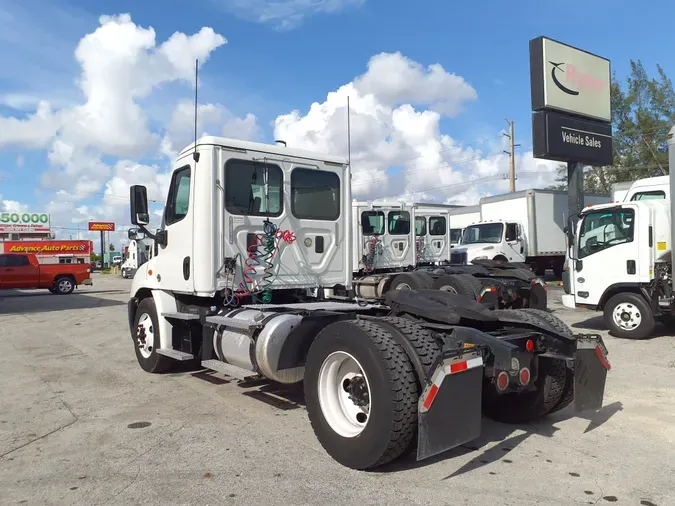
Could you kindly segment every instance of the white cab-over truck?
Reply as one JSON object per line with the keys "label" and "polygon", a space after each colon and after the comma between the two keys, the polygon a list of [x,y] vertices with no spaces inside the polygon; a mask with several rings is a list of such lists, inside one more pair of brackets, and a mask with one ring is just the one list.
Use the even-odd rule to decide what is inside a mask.
{"label": "white cab-over truck", "polygon": [[128,246],[127,257],[121,265],[121,274],[123,278],[132,278],[139,266],[146,262],[149,257],[149,247],[141,238],[130,237],[130,242]]}
{"label": "white cab-over truck", "polygon": [[[460,244],[464,229],[468,226],[481,221],[480,205],[472,205],[450,210],[449,215],[451,232],[451,243],[453,249]],[[460,263],[458,257],[457,262],[453,259],[453,263]]]}
{"label": "white cab-over truck", "polygon": [[[536,274],[543,275],[546,269],[552,269],[559,278],[562,274],[566,251],[566,239],[564,231],[566,224],[568,201],[567,193],[563,191],[530,189],[503,195],[481,198],[480,203],[480,222],[467,226],[464,231],[461,246],[453,249],[453,256],[459,261],[471,262],[476,259],[491,259],[506,262],[520,262],[529,265]],[[609,196],[598,195],[585,195],[585,205],[609,202]]]}
{"label": "white cab-over truck", "polygon": [[[575,244],[569,260],[569,281],[562,299],[565,307],[576,307],[603,311],[605,324],[613,335],[627,338],[640,339],[652,335],[657,320],[671,325],[675,314],[675,295],[673,284],[672,229],[673,204],[671,198],[672,175],[640,179],[632,183],[623,201],[584,209],[577,224],[575,235],[569,234],[569,240]],[[675,166],[675,126],[668,136],[670,167]]]}
{"label": "white cab-over truck", "polygon": [[545,282],[525,266],[485,261],[480,265],[452,265],[448,221],[448,206],[428,204],[384,201],[364,202],[354,201],[352,205],[352,221],[353,253],[352,257],[354,294],[350,294],[342,285],[328,294],[334,297],[351,298],[355,296],[369,302],[381,300],[388,291],[406,289],[437,289],[465,296],[494,308],[533,308],[546,309],[548,300]]}
{"label": "white cab-over truck", "polygon": [[574,335],[565,324],[548,312],[533,310],[491,310],[462,296],[436,290],[390,290],[383,302],[372,304],[329,298],[336,286],[353,287],[350,168],[346,159],[283,147],[205,136],[181,152],[176,158],[161,226],[154,234],[147,230],[149,215],[146,188],[138,185],[130,187],[131,222],[157,243],[157,253],[138,269],[132,282],[128,307],[130,335],[139,365],[151,374],[169,370],[175,362],[188,361],[235,378],[257,377],[285,384],[303,383],[307,412],[317,438],[330,456],[344,465],[361,470],[378,466],[416,449],[418,460],[432,456],[480,436],[481,411],[498,420],[517,423],[533,420],[573,404],[577,410],[597,409],[602,403],[607,372],[606,349],[599,335]]}

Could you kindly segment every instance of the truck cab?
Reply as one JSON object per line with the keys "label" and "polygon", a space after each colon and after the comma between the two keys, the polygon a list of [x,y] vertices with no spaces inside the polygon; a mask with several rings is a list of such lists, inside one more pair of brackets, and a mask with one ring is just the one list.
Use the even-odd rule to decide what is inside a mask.
{"label": "truck cab", "polygon": [[670,226],[670,202],[664,199],[648,200],[637,200],[594,206],[583,210],[578,223],[573,251],[569,263],[569,294],[563,296],[563,305],[603,311],[606,325],[614,335],[631,338],[642,338],[651,335],[655,322],[673,313]]}
{"label": "truck cab", "polygon": [[518,222],[504,221],[491,221],[475,223],[466,227],[461,238],[461,244],[453,249],[453,255],[462,255],[465,263],[470,263],[474,260],[487,259],[505,262],[521,262],[525,261],[526,242],[522,232],[522,227]]}
{"label": "truck cab", "polygon": [[441,206],[437,206],[420,204],[415,204],[415,225],[417,265],[436,265],[445,262],[449,259],[449,252],[451,248],[451,239],[449,227],[449,220],[448,211]]}
{"label": "truck cab", "polygon": [[645,178],[635,181],[630,187],[623,200],[625,202],[641,200],[665,199],[670,200],[670,189],[669,176],[656,176],[658,177]]}

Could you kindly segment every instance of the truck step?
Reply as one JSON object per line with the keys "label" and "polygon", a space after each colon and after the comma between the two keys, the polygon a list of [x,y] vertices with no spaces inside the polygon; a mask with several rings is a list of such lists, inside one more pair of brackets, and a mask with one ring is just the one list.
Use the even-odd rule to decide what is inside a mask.
{"label": "truck step", "polygon": [[161,315],[165,318],[177,319],[184,320],[197,320],[201,317],[198,314],[178,312],[161,313]]}
{"label": "truck step", "polygon": [[219,360],[212,359],[200,362],[203,367],[219,372],[223,373],[231,377],[243,380],[252,377],[256,377],[259,375],[254,372]]}
{"label": "truck step", "polygon": [[206,318],[206,322],[210,323],[214,323],[220,325],[233,329],[248,331],[259,327],[260,325],[258,322],[248,319],[230,318],[222,316],[210,316]]}
{"label": "truck step", "polygon": [[156,350],[157,354],[166,356],[174,359],[180,361],[186,361],[191,360],[195,357],[191,354],[176,350],[172,349],[160,349],[162,348]]}

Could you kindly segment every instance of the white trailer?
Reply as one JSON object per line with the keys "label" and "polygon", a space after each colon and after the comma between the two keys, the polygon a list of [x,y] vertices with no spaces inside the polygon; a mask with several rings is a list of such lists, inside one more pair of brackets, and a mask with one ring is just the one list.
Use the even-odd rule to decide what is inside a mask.
{"label": "white trailer", "polygon": [[624,201],[625,198],[634,182],[632,181],[625,181],[623,182],[617,182],[612,185],[611,194],[611,202],[619,202]]}
{"label": "white trailer", "polygon": [[475,205],[471,206],[467,206],[450,210],[449,213],[450,224],[451,244],[453,248],[460,244],[462,235],[465,228],[469,225],[480,222],[481,218],[480,205]]}
{"label": "white trailer", "polygon": [[[562,274],[566,251],[566,237],[564,231],[567,222],[568,196],[564,191],[530,189],[507,194],[482,198],[480,202],[481,221],[465,228],[461,246],[454,249],[453,253],[460,261],[471,262],[477,259],[491,259],[506,262],[520,262],[528,264],[539,275],[543,275],[546,269],[552,269],[559,278]],[[609,196],[587,194],[584,198],[585,206],[609,202]]]}
{"label": "white trailer", "polygon": [[139,365],[150,374],[169,370],[176,362],[194,361],[203,367],[239,379],[255,377],[286,384],[303,383],[307,412],[314,432],[328,454],[343,465],[360,470],[380,466],[416,448],[418,461],[479,437],[482,412],[500,421],[523,423],[560,410],[573,402],[578,412],[601,407],[607,371],[606,349],[599,335],[576,335],[561,321],[546,311],[528,310],[489,311],[485,306],[453,294],[432,290],[390,291],[382,304],[329,300],[329,291],[352,288],[351,172],[346,159],[278,146],[205,136],[182,151],[175,160],[162,225],[156,233],[148,232],[149,216],[146,187],[131,186],[131,222],[156,242],[157,252],[137,270],[131,285],[128,309],[130,334]]}

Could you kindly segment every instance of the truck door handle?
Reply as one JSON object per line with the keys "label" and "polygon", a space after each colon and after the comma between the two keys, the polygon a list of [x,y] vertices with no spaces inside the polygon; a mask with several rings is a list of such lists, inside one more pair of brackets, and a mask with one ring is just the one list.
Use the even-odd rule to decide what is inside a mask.
{"label": "truck door handle", "polygon": [[635,260],[627,260],[627,274],[636,274],[636,264]]}

